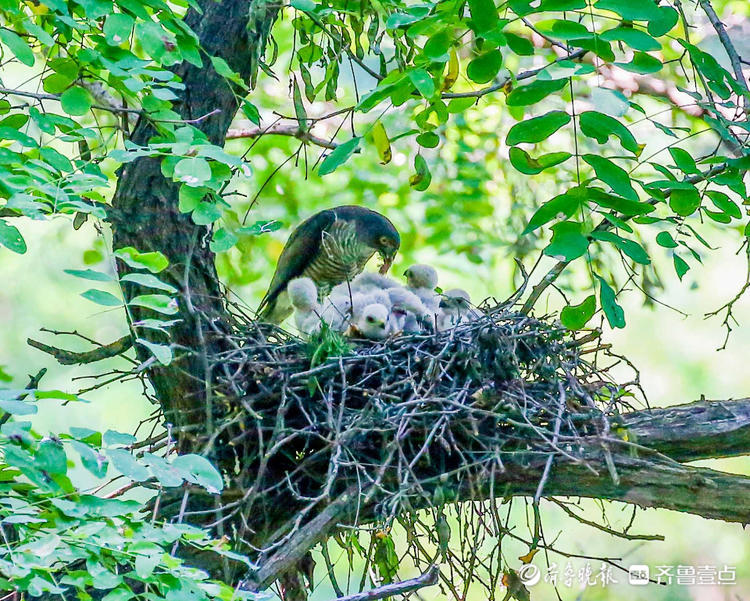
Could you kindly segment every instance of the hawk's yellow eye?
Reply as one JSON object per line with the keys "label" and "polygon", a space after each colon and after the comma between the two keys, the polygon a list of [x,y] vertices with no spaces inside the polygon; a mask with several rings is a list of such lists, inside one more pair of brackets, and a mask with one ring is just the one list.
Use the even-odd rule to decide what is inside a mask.
{"label": "hawk's yellow eye", "polygon": [[385,236],[381,236],[379,240],[380,245],[383,246],[390,246],[390,240]]}

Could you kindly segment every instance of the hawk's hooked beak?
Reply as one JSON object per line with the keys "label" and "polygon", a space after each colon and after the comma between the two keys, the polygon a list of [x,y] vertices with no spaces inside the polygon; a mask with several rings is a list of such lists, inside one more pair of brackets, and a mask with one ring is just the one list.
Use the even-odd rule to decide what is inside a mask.
{"label": "hawk's hooked beak", "polygon": [[387,274],[392,264],[395,257],[395,252],[389,255],[384,254],[380,254],[383,259],[383,263],[379,270],[379,274],[383,275]]}

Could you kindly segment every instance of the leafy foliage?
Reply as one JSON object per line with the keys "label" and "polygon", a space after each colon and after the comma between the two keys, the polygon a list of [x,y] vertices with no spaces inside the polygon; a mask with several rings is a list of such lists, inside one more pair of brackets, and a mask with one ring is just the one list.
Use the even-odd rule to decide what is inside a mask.
{"label": "leafy foliage", "polygon": [[[0,466],[0,519],[7,532],[12,528],[12,535],[0,552],[1,579],[0,589],[38,596],[46,592],[66,596],[74,592],[86,599],[92,587],[106,593],[106,599],[150,598],[237,599],[259,597],[255,594],[236,591],[227,584],[209,579],[206,573],[188,566],[174,555],[174,550],[180,545],[211,551],[236,561],[249,561],[229,550],[225,542],[211,539],[203,530],[186,524],[162,522],[153,511],[150,519],[145,518],[141,501],[98,496],[75,485],[76,475],[75,460],[102,484],[114,477],[155,484],[160,488],[180,486],[186,482],[216,492],[222,487],[221,477],[205,459],[196,455],[182,455],[170,462],[158,454],[132,451],[135,436],[110,430],[102,433],[84,428],[71,428],[71,433],[42,437],[26,421],[8,421],[0,429],[0,447],[4,453]],[[37,406],[27,401],[4,401],[3,409],[24,416]]]}

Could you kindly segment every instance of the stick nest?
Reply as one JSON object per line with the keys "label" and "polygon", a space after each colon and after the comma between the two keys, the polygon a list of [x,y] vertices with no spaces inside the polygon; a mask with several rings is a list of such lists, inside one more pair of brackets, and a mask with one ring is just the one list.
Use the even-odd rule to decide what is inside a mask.
{"label": "stick nest", "polygon": [[[305,519],[347,488],[356,487],[374,509],[360,519],[388,519],[437,502],[471,499],[474,483],[504,470],[508,460],[517,465],[554,455],[576,457],[576,440],[606,429],[607,418],[620,411],[631,394],[585,357],[597,358],[602,349],[596,331],[578,337],[550,320],[530,318],[505,305],[482,309],[482,316],[445,332],[397,337],[383,342],[352,341],[338,355],[315,341],[305,341],[275,327],[240,319],[234,332],[225,336],[225,351],[208,359],[212,376],[213,454],[231,484],[223,510],[224,519],[239,515],[247,526],[237,536],[253,550],[268,552],[283,543]],[[297,518],[279,529],[279,515],[288,515],[290,506],[298,509]],[[264,550],[254,543],[262,538]],[[275,542],[267,546],[269,532]]]}

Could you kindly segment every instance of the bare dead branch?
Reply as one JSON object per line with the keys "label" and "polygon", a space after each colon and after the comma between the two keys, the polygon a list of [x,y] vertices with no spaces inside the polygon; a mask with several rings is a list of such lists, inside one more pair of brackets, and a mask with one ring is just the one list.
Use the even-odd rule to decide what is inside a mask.
{"label": "bare dead branch", "polygon": [[31,339],[27,339],[27,344],[44,352],[53,356],[61,365],[67,365],[86,364],[114,357],[122,354],[129,350],[133,345],[132,337],[127,335],[113,342],[88,351],[79,352],[62,349]]}
{"label": "bare dead branch", "polygon": [[415,591],[437,583],[439,575],[439,566],[433,565],[428,571],[417,577],[403,581],[389,584],[366,591],[338,598],[336,601],[371,601],[388,598],[393,596],[400,595]]}
{"label": "bare dead branch", "polygon": [[[723,24],[719,18],[709,0],[698,0],[700,4],[717,34],[729,58],[737,82],[745,92],[746,95],[750,93],[742,68],[742,62]],[[748,109],[748,98],[743,98],[743,104],[747,115]]]}

